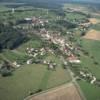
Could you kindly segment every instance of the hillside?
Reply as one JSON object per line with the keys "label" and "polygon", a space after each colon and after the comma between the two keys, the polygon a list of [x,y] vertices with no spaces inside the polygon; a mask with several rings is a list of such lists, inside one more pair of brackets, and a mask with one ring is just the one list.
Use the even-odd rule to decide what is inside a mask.
{"label": "hillside", "polygon": [[20,33],[22,32],[20,32],[16,29],[15,29],[8,25],[4,25],[3,23],[0,23],[0,50],[5,49],[5,48],[8,49],[12,49],[16,47],[22,43],[26,37],[24,37],[26,36]]}

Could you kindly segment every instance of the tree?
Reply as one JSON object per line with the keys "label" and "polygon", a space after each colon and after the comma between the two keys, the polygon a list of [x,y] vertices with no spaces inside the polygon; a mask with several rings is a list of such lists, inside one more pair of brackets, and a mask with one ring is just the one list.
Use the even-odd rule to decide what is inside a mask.
{"label": "tree", "polygon": [[14,29],[11,25],[7,24],[9,25],[6,25],[2,23],[0,23],[0,50],[5,49],[12,49],[16,47],[22,43],[23,41],[27,39],[26,35],[23,34],[19,31],[21,30]]}
{"label": "tree", "polygon": [[9,63],[8,61],[4,61],[4,62],[0,71],[0,72],[3,77],[10,76],[12,75],[12,67]]}

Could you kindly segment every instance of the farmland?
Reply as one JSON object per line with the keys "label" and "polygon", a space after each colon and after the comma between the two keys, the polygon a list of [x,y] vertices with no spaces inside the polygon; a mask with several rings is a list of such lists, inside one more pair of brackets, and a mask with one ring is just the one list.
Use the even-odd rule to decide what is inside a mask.
{"label": "farmland", "polygon": [[[82,40],[82,44],[84,49],[88,52],[89,52],[89,56],[82,56],[83,62],[83,66],[87,67],[90,71],[93,71],[91,72],[97,76],[97,78],[100,78],[99,72],[100,68],[98,63],[98,65],[93,64],[96,60],[99,64],[100,56],[98,55],[100,55],[99,51],[100,47],[99,43],[100,43],[99,41],[88,40],[84,39],[86,40]],[[92,56],[95,58],[91,59],[91,57]],[[88,64],[87,65],[87,63],[88,63]]]}
{"label": "farmland", "polygon": [[45,90],[49,88],[54,88],[52,87],[58,86],[65,83],[70,81],[70,77],[67,71],[64,70],[60,67],[58,67],[56,71],[52,72],[53,71],[48,71],[46,67],[47,66],[37,65],[34,64],[29,66],[25,65],[20,68],[13,73],[13,76],[5,78],[0,77],[0,99],[2,100],[6,99],[7,100],[21,100],[30,95],[30,92],[34,92],[40,89]]}
{"label": "farmland", "polygon": [[100,96],[99,94],[100,92],[100,88],[99,88],[88,83],[84,81],[80,81],[79,84],[87,99],[88,100],[96,100],[94,99],[99,100]]}
{"label": "farmland", "polygon": [[71,99],[69,100],[81,100],[81,98],[77,91],[76,86],[75,88],[74,84],[69,83],[68,85],[64,85],[54,89],[50,91],[48,91],[45,93],[40,94],[29,98],[32,100],[48,100],[46,99],[51,100],[58,100],[58,99],[62,100],[66,99],[67,100]]}
{"label": "farmland", "polygon": [[87,32],[85,36],[84,37],[84,38],[89,39],[96,40],[100,40],[100,31],[93,30],[89,30],[91,31]]}

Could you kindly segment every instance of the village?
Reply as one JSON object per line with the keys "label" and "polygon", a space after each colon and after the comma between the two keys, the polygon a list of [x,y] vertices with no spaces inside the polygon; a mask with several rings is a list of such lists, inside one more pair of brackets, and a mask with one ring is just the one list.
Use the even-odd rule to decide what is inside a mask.
{"label": "village", "polygon": [[[49,31],[44,28],[41,28],[39,33],[40,37],[48,43],[51,44],[57,45],[59,50],[60,50],[61,54],[57,54],[63,57],[65,59],[63,60],[62,61],[64,66],[70,66],[70,64],[75,64],[80,65],[81,63],[80,57],[79,59],[75,53],[76,52],[78,52],[79,48],[80,47],[77,47],[73,46],[73,43],[69,41],[65,37],[61,36],[61,33],[57,31],[53,32],[55,31]],[[44,57],[48,52],[52,54],[55,54],[56,50],[55,51],[52,47],[52,49],[48,47],[37,48],[33,48],[27,47],[25,51],[26,51],[27,55],[31,58],[27,60],[26,63],[27,64],[29,65],[34,63],[39,64],[47,65],[49,70],[55,70],[57,66],[57,65],[58,64],[53,61],[48,61],[43,59],[43,55]],[[31,26],[35,26],[39,25],[43,27],[45,26],[45,23],[49,23],[49,21],[44,19],[34,17],[30,18],[24,18],[24,20],[19,22],[24,23],[29,23],[33,25]],[[92,84],[93,84],[97,81],[95,75],[94,77],[91,73],[83,71],[80,70],[79,74],[80,78],[81,78],[88,81]],[[89,27],[91,24],[89,21],[88,23],[80,24],[79,24],[81,28],[85,30],[85,28]],[[12,63],[13,65],[17,67],[17,68],[21,66],[21,65],[16,62],[18,61],[16,61]],[[66,32],[66,33],[72,35],[70,34],[74,34],[70,32]],[[24,30],[24,27],[23,28]]]}
{"label": "village", "polygon": [[[60,86],[65,84],[66,86],[72,84],[75,88],[79,95],[83,92],[81,97],[85,97],[84,94],[88,92],[83,91],[87,91],[92,95],[92,89],[86,90],[90,87],[94,88],[95,86],[98,92],[100,86],[99,69],[100,71],[99,64],[100,66],[99,59],[99,52],[95,50],[99,48],[99,36],[95,41],[91,40],[98,37],[95,36],[91,38],[87,38],[88,34],[98,32],[99,35],[99,30],[93,29],[100,23],[96,20],[95,16],[92,16],[90,12],[80,11],[85,8],[78,7],[80,9],[71,7],[65,5],[62,9],[52,9],[28,7],[20,8],[12,8],[6,12],[0,12],[1,16],[0,20],[3,22],[0,23],[2,31],[1,33],[2,39],[0,46],[2,49],[0,52],[0,82],[1,80],[0,88],[5,90],[3,94],[6,95],[5,91],[11,91],[7,94],[12,94],[9,98],[16,100],[18,94],[18,100],[22,99],[22,95],[24,99],[36,95],[41,94],[54,88],[59,88]],[[8,38],[4,38],[6,33],[8,33]],[[3,17],[5,14],[5,20],[3,21]],[[8,85],[6,87],[6,81]],[[3,82],[5,86],[3,88]],[[3,31],[5,33],[3,36]]]}

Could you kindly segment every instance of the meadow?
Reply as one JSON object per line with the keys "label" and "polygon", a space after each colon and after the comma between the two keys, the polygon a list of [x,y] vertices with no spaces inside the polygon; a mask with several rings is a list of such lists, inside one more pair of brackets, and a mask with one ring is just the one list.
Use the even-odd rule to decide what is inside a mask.
{"label": "meadow", "polygon": [[[83,69],[84,68],[86,69],[95,76],[96,76],[97,79],[100,79],[100,61],[99,63],[100,59],[100,51],[99,53],[100,49],[100,41],[91,40],[83,39],[82,38],[81,45],[82,43],[82,48],[88,52],[90,54],[86,55],[81,55],[81,59],[82,63],[81,65]],[[83,80],[79,81],[78,82],[87,100],[99,100],[100,96],[100,93],[99,95],[100,91],[100,87],[94,85],[87,82]],[[93,62],[98,62],[98,63],[97,65]]]}
{"label": "meadow", "polygon": [[[56,71],[49,70],[48,71],[47,66],[38,64],[34,64],[30,65],[24,65],[20,67],[20,68],[13,72],[13,75],[9,77],[5,77],[5,78],[0,76],[0,100],[21,100],[30,95],[30,92],[34,93],[40,89],[43,91],[44,90],[58,86],[62,84],[64,84],[70,81],[71,79],[70,75],[68,71],[63,69],[61,65],[58,65],[56,69]],[[50,58],[51,57],[47,58],[50,59]]]}

